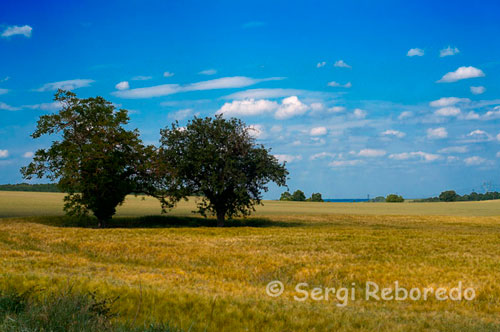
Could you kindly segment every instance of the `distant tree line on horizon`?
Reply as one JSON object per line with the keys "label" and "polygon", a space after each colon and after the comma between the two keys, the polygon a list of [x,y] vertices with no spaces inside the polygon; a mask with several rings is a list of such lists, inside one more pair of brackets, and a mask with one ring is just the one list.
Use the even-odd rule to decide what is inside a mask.
{"label": "distant tree line on horizon", "polygon": [[280,197],[280,201],[304,201],[319,202],[323,202],[323,201],[321,193],[312,193],[311,197],[307,199],[304,193],[304,192],[300,190],[296,190],[293,194],[288,191],[282,193]]}
{"label": "distant tree line on horizon", "polygon": [[20,184],[6,184],[0,185],[0,191],[13,191],[34,192],[61,192],[58,187],[56,183],[36,184],[22,183],[18,183]]}
{"label": "distant tree line on horizon", "polygon": [[442,192],[438,197],[434,197],[423,199],[413,200],[416,202],[443,202],[466,201],[479,201],[492,200],[496,200],[500,199],[500,192],[487,192],[483,194],[481,193],[473,192],[469,194],[461,195],[457,194],[454,190],[448,190]]}

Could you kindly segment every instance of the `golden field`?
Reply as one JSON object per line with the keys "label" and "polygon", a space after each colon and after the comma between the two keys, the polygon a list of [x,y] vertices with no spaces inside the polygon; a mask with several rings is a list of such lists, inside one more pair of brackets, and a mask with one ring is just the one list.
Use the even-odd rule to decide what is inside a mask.
{"label": "golden field", "polygon": [[[159,204],[153,198],[130,197],[119,210],[116,222],[108,229],[77,227],[61,215],[62,195],[45,193],[0,192],[0,287],[55,289],[69,286],[76,290],[97,290],[102,296],[120,296],[115,305],[119,320],[139,322],[166,321],[185,330],[205,331],[500,331],[500,202],[416,203],[389,204],[383,203],[308,203],[266,201],[250,219],[236,222],[237,227],[216,228],[201,219],[187,217],[194,208],[193,201],[183,202],[171,212],[172,218],[157,218],[141,227],[141,216],[160,214]],[[384,287],[394,287],[395,280],[405,288],[443,287],[450,290],[460,282],[476,290],[476,298],[471,301],[439,301],[433,298],[426,301],[380,301],[363,299],[363,287],[368,280]],[[354,287],[357,297],[343,308],[337,299],[298,302],[293,299],[296,283],[308,283],[312,287]],[[283,281],[286,290],[280,297],[271,297],[266,294],[266,285],[273,280]]]}

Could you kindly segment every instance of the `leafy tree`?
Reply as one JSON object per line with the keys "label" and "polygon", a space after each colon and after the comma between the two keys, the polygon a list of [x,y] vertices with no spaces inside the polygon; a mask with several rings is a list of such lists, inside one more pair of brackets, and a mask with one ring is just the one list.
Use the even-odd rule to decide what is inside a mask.
{"label": "leafy tree", "polygon": [[271,181],[281,186],[286,184],[287,170],[264,146],[256,144],[247,126],[240,120],[233,118],[227,120],[219,116],[213,118],[195,118],[189,122],[185,128],[179,126],[177,122],[161,131],[161,147],[159,153],[160,158],[170,169],[175,170],[174,185],[177,190],[173,193],[179,198],[184,197],[189,194],[201,195],[201,199],[198,205],[198,212],[205,216],[209,214],[217,215],[217,226],[224,226],[225,218],[241,215],[248,215],[254,210],[254,206],[261,203],[262,197],[261,191],[268,191],[267,183]]}
{"label": "leafy tree", "polygon": [[44,135],[58,134],[60,139],[53,141],[50,148],[38,150],[35,154],[33,160],[28,166],[21,169],[24,178],[30,179],[34,177],[41,178],[45,176],[52,180],[58,180],[58,187],[66,193],[64,209],[68,215],[87,215],[90,210],[98,218],[100,228],[114,215],[117,206],[123,203],[126,195],[140,191],[138,178],[148,154],[154,153],[152,148],[144,148],[142,144],[137,130],[130,131],[122,127],[129,121],[126,109],[116,110],[113,104],[101,97],[78,99],[74,93],[58,89],[54,100],[62,104],[62,108],[58,113],[40,116],[35,132],[31,136],[36,139]]}
{"label": "leafy tree", "polygon": [[288,191],[284,192],[283,192],[280,197],[280,201],[292,201],[293,199],[293,198],[290,192]]}
{"label": "leafy tree", "polygon": [[305,201],[306,199],[306,197],[303,191],[299,190],[296,190],[292,195],[292,200],[295,201]]}
{"label": "leafy tree", "polygon": [[404,198],[401,196],[395,194],[391,194],[386,197],[386,202],[398,203],[399,202],[404,202]]}
{"label": "leafy tree", "polygon": [[311,196],[311,198],[309,200],[313,202],[323,202],[322,196],[321,193],[313,193]]}
{"label": "leafy tree", "polygon": [[374,198],[370,201],[373,202],[385,202],[386,200],[386,198],[382,196],[378,196]]}
{"label": "leafy tree", "polygon": [[456,192],[452,190],[448,190],[441,193],[439,196],[440,201],[449,202],[457,201],[457,200],[459,197]]}

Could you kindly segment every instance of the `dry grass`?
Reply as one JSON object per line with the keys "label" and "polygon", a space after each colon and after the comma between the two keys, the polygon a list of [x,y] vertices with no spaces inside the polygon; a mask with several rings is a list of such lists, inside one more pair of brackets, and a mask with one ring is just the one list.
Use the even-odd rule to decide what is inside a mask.
{"label": "dry grass", "polygon": [[[360,203],[354,204],[270,203],[256,213],[261,218],[237,223],[259,227],[230,227],[222,229],[202,226],[208,224],[196,219],[157,218],[156,227],[142,228],[122,226],[137,226],[138,219],[118,219],[112,229],[101,229],[56,226],[68,223],[64,218],[5,218],[0,220],[0,285],[27,288],[34,286],[53,289],[71,284],[78,290],[98,290],[104,296],[121,296],[116,305],[122,320],[142,322],[150,320],[171,322],[180,327],[197,331],[396,331],[500,331],[500,218],[498,214],[499,202],[463,203],[429,206],[415,203],[389,205]],[[471,302],[429,301],[378,302],[363,300],[361,287],[368,280],[390,288],[396,280],[404,287],[455,287],[459,281],[476,289],[477,298]],[[306,282],[313,286],[333,287],[350,286],[354,282],[360,295],[345,307],[338,307],[335,300],[298,302],[293,300],[293,289],[298,282]],[[36,208],[24,195],[24,206],[30,206],[32,214],[48,214],[61,198],[55,194],[29,194],[38,199]],[[120,211],[120,215],[153,214],[154,201],[131,198]],[[286,289],[280,298],[269,298],[265,292],[266,283],[276,279],[284,282]],[[0,215],[22,214],[26,210],[4,205],[7,199],[13,201],[19,198],[0,193]],[[421,213],[439,210],[442,216],[410,215],[418,212],[413,206],[420,207]],[[185,214],[192,209],[191,203],[184,203],[174,214]],[[186,219],[191,227],[181,226]],[[407,215],[391,215],[402,211]],[[459,212],[466,216],[452,216]]]}

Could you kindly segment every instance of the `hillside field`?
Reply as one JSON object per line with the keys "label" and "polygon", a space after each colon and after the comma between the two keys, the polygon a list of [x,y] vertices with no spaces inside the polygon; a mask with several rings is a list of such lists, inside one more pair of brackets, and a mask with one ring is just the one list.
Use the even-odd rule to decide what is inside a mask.
{"label": "hillside field", "polygon": [[[128,197],[109,229],[82,227],[74,220],[62,217],[62,193],[0,192],[0,288],[57,290],[70,287],[74,291],[95,291],[102,297],[119,297],[114,306],[118,320],[139,324],[152,321],[167,322],[187,331],[500,331],[500,201],[441,203],[327,203],[265,201],[251,218],[235,221],[233,227],[215,228],[211,219],[207,221],[190,213],[194,208],[193,200],[183,202],[166,217],[158,217],[161,208],[154,198]],[[433,297],[427,300],[381,301],[364,299],[364,284],[369,281],[384,287],[394,287],[395,282],[406,288],[442,287],[449,291],[460,283],[474,289],[477,296],[471,301],[439,301]],[[310,291],[313,287],[353,287],[357,297],[343,306],[338,298],[298,301],[293,297],[301,294],[294,289],[298,283],[307,283]],[[285,285],[282,296],[272,297],[266,294],[266,284],[277,279]]]}

